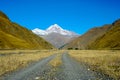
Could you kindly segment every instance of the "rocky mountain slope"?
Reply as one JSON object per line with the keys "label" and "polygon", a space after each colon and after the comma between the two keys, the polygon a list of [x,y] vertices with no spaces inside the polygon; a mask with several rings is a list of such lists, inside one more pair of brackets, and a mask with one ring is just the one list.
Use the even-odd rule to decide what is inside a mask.
{"label": "rocky mountain slope", "polygon": [[0,49],[51,49],[53,48],[51,44],[50,44],[40,37],[36,35],[29,30],[24,27],[21,26],[16,23],[11,22],[7,16],[2,12],[0,12]]}
{"label": "rocky mountain slope", "polygon": [[69,42],[74,38],[78,37],[78,34],[71,31],[66,30],[61,28],[58,24],[53,24],[55,25],[52,25],[45,30],[40,30],[42,29],[37,28],[31,31],[34,33],[42,37],[56,47],[59,48],[65,44]]}

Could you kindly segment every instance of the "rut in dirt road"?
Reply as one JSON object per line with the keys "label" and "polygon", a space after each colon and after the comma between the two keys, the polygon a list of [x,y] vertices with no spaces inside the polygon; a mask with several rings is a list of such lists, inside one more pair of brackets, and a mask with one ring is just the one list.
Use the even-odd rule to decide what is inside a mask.
{"label": "rut in dirt road", "polygon": [[56,55],[52,55],[52,56],[46,58],[37,62],[38,63],[34,63],[25,68],[15,72],[11,74],[6,75],[1,79],[4,80],[37,80],[35,79],[39,78],[40,75],[43,75],[45,70],[49,70],[47,69],[49,68],[47,64],[48,64],[49,61],[53,59]]}

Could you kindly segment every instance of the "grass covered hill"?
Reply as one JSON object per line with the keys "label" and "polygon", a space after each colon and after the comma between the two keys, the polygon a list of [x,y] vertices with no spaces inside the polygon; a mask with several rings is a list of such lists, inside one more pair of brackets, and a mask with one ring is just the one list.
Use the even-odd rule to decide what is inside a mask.
{"label": "grass covered hill", "polygon": [[120,35],[120,19],[116,20],[114,23],[107,25],[103,25],[105,26],[93,28],[91,29],[83,35],[75,39],[69,43],[63,46],[63,49],[115,49],[120,50],[120,37],[119,39]]}
{"label": "grass covered hill", "polygon": [[43,39],[44,38],[39,37],[33,33],[31,33],[33,32],[29,30],[24,27],[21,26],[16,23],[11,22],[7,16],[2,12],[0,10],[0,49],[51,49],[54,47]]}
{"label": "grass covered hill", "polygon": [[96,41],[91,44],[90,44],[89,48],[92,49],[116,49],[120,50],[120,19],[119,19],[115,21],[112,25],[111,29],[105,33],[105,34],[100,37],[96,39]]}
{"label": "grass covered hill", "polygon": [[69,43],[65,45],[64,45],[63,49],[88,49],[88,45],[94,42],[96,39],[104,34],[105,34],[105,32],[109,30],[111,26],[112,25],[105,25],[101,27],[96,27],[91,29],[87,32],[81,36],[75,39]]}

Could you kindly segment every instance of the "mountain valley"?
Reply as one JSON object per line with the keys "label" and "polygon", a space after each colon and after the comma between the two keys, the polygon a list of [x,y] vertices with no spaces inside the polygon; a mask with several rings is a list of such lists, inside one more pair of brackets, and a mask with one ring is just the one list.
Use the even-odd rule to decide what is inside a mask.
{"label": "mountain valley", "polygon": [[120,33],[119,34],[120,28],[120,19],[117,20],[111,24],[107,24],[100,27],[95,27],[86,32],[85,34],[81,35],[78,34],[74,32],[64,29],[60,26],[58,24],[54,24],[50,26],[45,30],[42,30],[38,28],[36,28],[33,30],[32,31],[27,29],[28,28],[23,27],[18,24],[13,22],[2,12],[0,12],[0,49],[52,49],[55,47],[61,49],[74,49],[78,50],[85,49],[120,49],[120,37],[119,39]]}
{"label": "mountain valley", "polygon": [[120,37],[119,39],[120,33],[120,19],[117,20],[111,24],[109,24],[99,27],[95,27],[91,29],[84,34],[80,35],[74,32],[63,29],[57,24],[52,25],[45,30],[40,30],[42,29],[37,28],[31,31],[24,27],[18,24],[13,22],[2,12],[0,12],[0,66],[2,66],[0,70],[0,79],[5,80],[25,80],[29,79],[38,80],[55,80],[59,79],[64,80],[70,80],[79,79],[86,80],[90,79],[95,80],[119,80],[120,78],[120,69],[119,71],[120,65],[119,61],[120,57]]}

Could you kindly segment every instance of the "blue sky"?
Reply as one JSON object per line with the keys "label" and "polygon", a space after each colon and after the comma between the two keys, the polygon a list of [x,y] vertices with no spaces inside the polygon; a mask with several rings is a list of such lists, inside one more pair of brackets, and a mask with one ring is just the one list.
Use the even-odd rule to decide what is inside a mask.
{"label": "blue sky", "polygon": [[103,24],[109,24],[116,20],[120,18],[120,0],[1,0],[0,3],[0,10],[7,14],[12,21],[15,22],[16,22],[25,27],[26,27],[31,30],[35,28],[45,29],[51,25],[53,24],[57,24],[61,26],[62,28],[70,30],[80,34],[83,34],[91,28],[93,27],[105,25]]}

